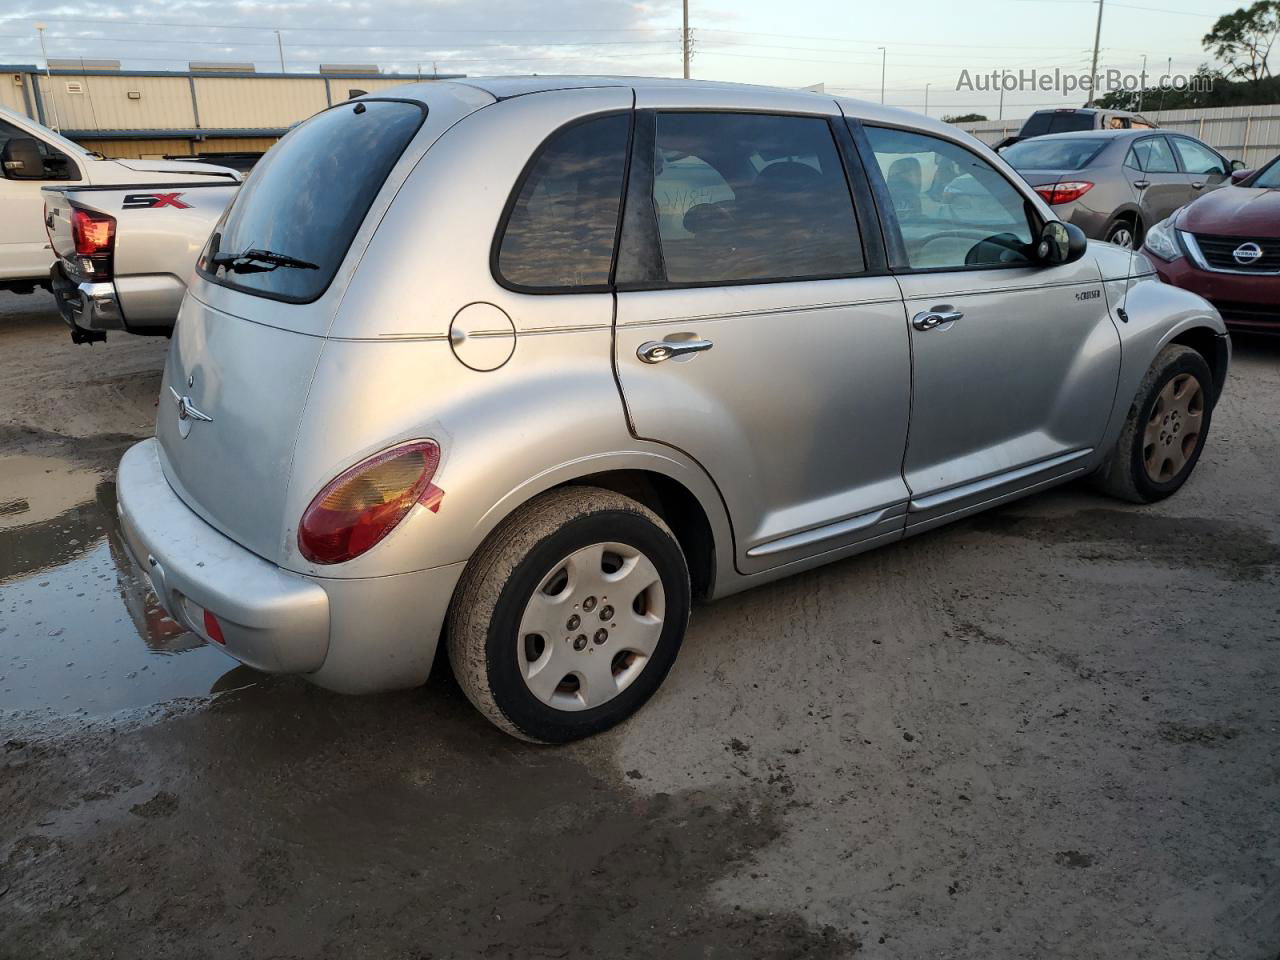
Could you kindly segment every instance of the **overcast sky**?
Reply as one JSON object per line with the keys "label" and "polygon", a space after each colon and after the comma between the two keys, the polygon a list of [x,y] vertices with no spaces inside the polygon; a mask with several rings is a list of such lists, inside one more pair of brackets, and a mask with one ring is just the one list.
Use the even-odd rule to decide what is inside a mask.
{"label": "overcast sky", "polygon": [[[125,69],[185,69],[187,61],[253,61],[260,70],[279,70],[275,30],[281,31],[287,71],[314,71],[320,63],[374,63],[388,71],[468,74],[577,73],[680,75],[680,1],[572,0],[460,2],[445,0],[380,0],[376,2],[208,2],[204,0],[96,0],[92,4],[0,0],[0,62],[43,64],[34,24],[44,23],[49,58],[118,58]],[[977,110],[996,118],[997,94],[956,90],[963,69],[975,75],[997,69],[1087,72],[1097,9],[1093,0],[914,0],[850,3],[846,0],[691,0],[694,77],[796,86],[825,83],[828,90],[869,100],[881,99],[881,45],[884,50],[886,102],[922,110],[927,83],[932,115]],[[1241,5],[1221,0],[1106,0],[1100,67],[1137,73],[1146,53],[1149,74],[1158,79],[1171,57],[1173,71],[1189,73],[1210,58],[1199,42],[1218,16]],[[1015,90],[1004,97],[1004,117],[1026,116],[1035,106],[1083,103],[1083,97]]]}

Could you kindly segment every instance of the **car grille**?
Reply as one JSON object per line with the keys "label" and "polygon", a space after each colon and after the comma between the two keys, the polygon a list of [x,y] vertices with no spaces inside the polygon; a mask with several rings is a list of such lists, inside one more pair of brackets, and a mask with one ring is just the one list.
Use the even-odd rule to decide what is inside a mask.
{"label": "car grille", "polygon": [[1252,303],[1214,300],[1213,304],[1219,311],[1226,323],[1246,325],[1258,327],[1271,325],[1280,333],[1280,307]]}
{"label": "car grille", "polygon": [[[1259,239],[1246,237],[1228,237],[1196,234],[1195,238],[1207,264],[1213,269],[1240,272],[1272,273],[1280,272],[1280,238]],[[1252,262],[1242,263],[1235,258],[1234,253],[1242,244],[1256,244],[1262,251],[1262,256]]]}

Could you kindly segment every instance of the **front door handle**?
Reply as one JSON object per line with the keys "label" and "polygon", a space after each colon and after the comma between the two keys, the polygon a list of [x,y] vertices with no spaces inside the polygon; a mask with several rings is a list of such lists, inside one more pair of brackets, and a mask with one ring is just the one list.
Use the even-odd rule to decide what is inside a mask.
{"label": "front door handle", "polygon": [[709,350],[713,347],[713,342],[708,340],[692,339],[682,340],[646,341],[637,350],[637,357],[645,363],[654,364],[668,359],[691,355]]}
{"label": "front door handle", "polygon": [[1198,190],[1202,189],[1206,183],[1203,181],[1198,181],[1200,182],[1193,181],[1191,185],[1192,185],[1193,189]]}
{"label": "front door handle", "polygon": [[1143,190],[1150,186],[1150,181],[1145,179],[1139,180],[1133,182],[1134,189]]}
{"label": "front door handle", "polygon": [[947,323],[961,319],[964,315],[961,311],[953,310],[948,307],[941,307],[917,313],[912,319],[912,324],[916,330],[926,331]]}

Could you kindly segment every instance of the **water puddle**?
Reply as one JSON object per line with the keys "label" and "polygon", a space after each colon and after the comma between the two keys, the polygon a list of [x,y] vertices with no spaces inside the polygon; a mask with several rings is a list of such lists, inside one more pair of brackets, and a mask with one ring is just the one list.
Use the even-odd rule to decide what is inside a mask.
{"label": "water puddle", "polygon": [[48,456],[0,457],[0,711],[31,711],[67,715],[97,715],[210,693],[237,663],[168,619],[123,550],[116,516],[114,484],[102,481],[97,473]]}

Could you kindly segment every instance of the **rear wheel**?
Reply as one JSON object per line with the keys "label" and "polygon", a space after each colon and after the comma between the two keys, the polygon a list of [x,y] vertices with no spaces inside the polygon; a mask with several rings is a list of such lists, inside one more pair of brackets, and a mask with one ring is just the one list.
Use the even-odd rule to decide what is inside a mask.
{"label": "rear wheel", "polygon": [[1127,218],[1116,221],[1108,230],[1105,240],[1113,244],[1129,249],[1136,249],[1140,239],[1136,221]]}
{"label": "rear wheel", "polygon": [[1143,380],[1111,458],[1098,475],[1099,486],[1107,493],[1133,502],[1146,503],[1162,499],[1177,491],[1187,480],[1199,459],[1209,430],[1212,412],[1212,375],[1204,358],[1190,347],[1171,345],[1161,351]]}
{"label": "rear wheel", "polygon": [[597,487],[568,487],[548,492],[530,502],[498,527],[469,563],[450,612],[448,652],[456,677],[471,702],[501,729],[526,740],[562,743],[600,732],[623,720],[642,706],[665,678],[683,640],[690,607],[689,575],[683,554],[672,532],[657,515],[632,499]]}

